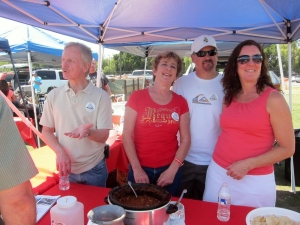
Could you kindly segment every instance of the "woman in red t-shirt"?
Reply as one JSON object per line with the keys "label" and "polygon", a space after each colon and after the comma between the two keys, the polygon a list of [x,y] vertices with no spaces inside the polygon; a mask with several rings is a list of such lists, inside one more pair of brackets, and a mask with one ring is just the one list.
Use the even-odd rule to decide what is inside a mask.
{"label": "woman in red t-shirt", "polygon": [[[190,144],[189,109],[186,101],[182,96],[178,95],[170,90],[172,84],[178,77],[182,68],[182,62],[180,58],[176,53],[171,52],[167,52],[159,55],[154,59],[152,67],[154,85],[142,90],[136,91],[132,93],[129,100],[126,105],[124,124],[124,128],[122,138],[126,153],[130,162],[130,166],[128,176],[128,180],[137,183],[149,183],[156,184],[163,187],[173,195],[178,197],[181,180],[181,167],[188,151]],[[180,135],[180,145],[178,145],[177,135],[179,131]]]}

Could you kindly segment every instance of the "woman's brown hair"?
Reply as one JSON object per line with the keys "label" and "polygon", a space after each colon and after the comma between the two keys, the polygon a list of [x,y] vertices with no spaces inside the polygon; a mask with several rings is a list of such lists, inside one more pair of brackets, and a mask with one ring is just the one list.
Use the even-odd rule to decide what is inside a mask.
{"label": "woman's brown hair", "polygon": [[[176,77],[178,78],[182,70],[182,61],[180,57],[174,52],[165,52],[156,56],[152,63],[152,70],[157,70],[158,64],[160,63],[161,59],[166,58],[171,59],[169,58],[174,58],[177,63],[177,68]],[[155,80],[155,76],[153,74],[153,81]]]}
{"label": "woman's brown hair", "polygon": [[230,105],[230,104],[234,98],[241,90],[241,85],[239,77],[237,74],[237,58],[238,58],[242,48],[245,46],[255,46],[259,49],[260,53],[263,57],[263,60],[261,66],[261,73],[259,79],[257,80],[256,87],[257,93],[260,94],[265,88],[267,86],[274,88],[273,83],[272,85],[271,79],[268,73],[267,64],[267,60],[262,48],[258,43],[252,40],[245,40],[235,47],[235,48],[229,58],[226,66],[224,70],[224,77],[222,78],[223,90],[225,95],[224,100],[225,105]]}

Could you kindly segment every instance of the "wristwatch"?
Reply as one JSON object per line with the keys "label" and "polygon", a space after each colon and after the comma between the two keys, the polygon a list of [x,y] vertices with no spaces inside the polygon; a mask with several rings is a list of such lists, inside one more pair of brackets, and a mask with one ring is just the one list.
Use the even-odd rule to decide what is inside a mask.
{"label": "wristwatch", "polygon": [[91,135],[91,129],[89,129],[89,132],[83,137],[87,137]]}

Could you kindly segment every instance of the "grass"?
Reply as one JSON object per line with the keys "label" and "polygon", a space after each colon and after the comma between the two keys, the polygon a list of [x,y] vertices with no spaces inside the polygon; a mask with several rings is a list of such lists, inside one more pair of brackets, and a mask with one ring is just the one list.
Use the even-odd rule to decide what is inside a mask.
{"label": "grass", "polygon": [[282,161],[281,163],[280,161],[280,165],[276,164],[274,165],[275,171],[276,188],[277,192],[276,206],[279,207],[288,209],[299,212],[300,214],[300,186],[296,186],[296,193],[291,192],[291,182],[285,179],[285,161]]}
{"label": "grass", "polygon": [[[286,180],[285,177],[285,161],[283,161],[279,163],[281,164],[276,164],[274,165],[275,171],[276,187],[277,191],[277,197],[276,206],[279,207],[288,209],[299,212],[300,214],[300,186],[296,186],[296,193],[291,192],[291,185],[290,181]],[[293,85],[292,90],[292,112],[293,124],[295,129],[300,128],[300,85]],[[289,100],[289,94],[287,90],[286,92],[286,97],[288,103]],[[27,146],[29,151],[34,149],[31,146]]]}

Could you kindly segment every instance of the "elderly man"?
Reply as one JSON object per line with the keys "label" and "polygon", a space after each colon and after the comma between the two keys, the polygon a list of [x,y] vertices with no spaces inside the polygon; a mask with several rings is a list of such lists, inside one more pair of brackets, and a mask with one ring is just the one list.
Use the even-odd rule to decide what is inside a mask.
{"label": "elderly man", "polygon": [[[104,156],[104,149],[105,143],[109,135],[109,130],[112,129],[112,119],[111,100],[107,93],[101,89],[96,87],[85,78],[89,74],[89,70],[92,60],[92,54],[90,49],[83,44],[71,42],[65,45],[62,57],[62,67],[63,77],[68,80],[68,83],[49,92],[40,123],[43,127],[42,133],[49,145],[56,153],[56,158],[57,168],[60,174],[64,176],[70,175],[70,182],[72,182],[105,187],[108,173]],[[54,134],[55,129],[56,137]]]}
{"label": "elderly man", "polygon": [[0,95],[0,126],[1,130],[0,141],[1,144],[0,151],[0,224],[3,224],[2,217],[6,225],[22,225],[20,224],[32,225],[36,224],[36,205],[34,196],[29,179],[35,176],[38,172],[23,141],[13,120],[12,113],[10,109],[3,98]]}
{"label": "elderly man", "polygon": [[218,74],[216,70],[217,62],[218,59],[216,41],[211,36],[203,35],[195,39],[191,47],[192,53],[191,57],[193,62],[196,66],[196,71],[182,77],[176,81],[173,90],[184,97],[188,102],[190,114],[191,144],[188,154],[183,165],[182,182],[181,188],[188,190],[184,197],[203,200],[202,199],[205,186],[206,172],[209,164],[219,135],[221,130],[219,122],[219,118],[222,111],[223,89],[221,83],[222,74]]}

